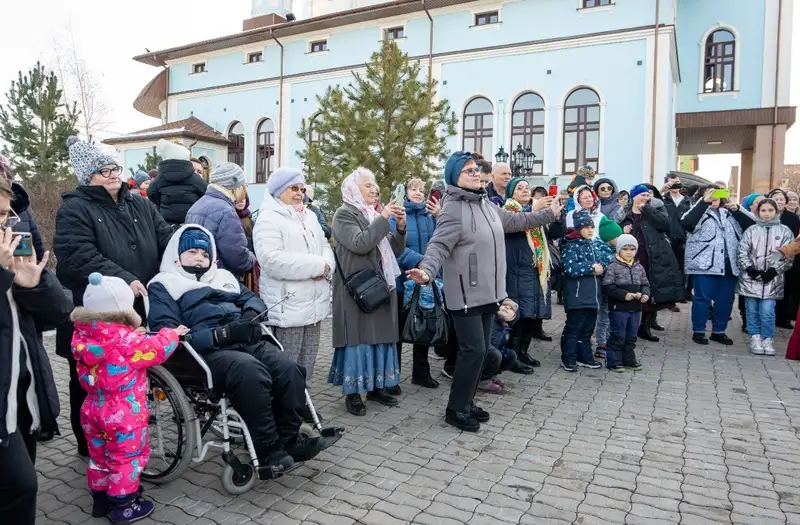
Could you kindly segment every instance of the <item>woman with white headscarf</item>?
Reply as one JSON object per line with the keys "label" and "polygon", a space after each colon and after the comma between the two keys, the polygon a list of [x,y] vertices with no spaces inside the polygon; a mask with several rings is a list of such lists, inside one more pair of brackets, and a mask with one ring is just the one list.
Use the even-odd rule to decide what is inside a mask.
{"label": "woman with white headscarf", "polygon": [[[401,273],[396,259],[405,249],[406,217],[404,208],[391,201],[380,213],[375,208],[379,200],[379,192],[373,173],[365,168],[358,168],[342,182],[343,205],[335,212],[332,224],[332,235],[335,241],[336,271],[333,278],[333,345],[335,349],[328,380],[331,384],[341,385],[346,398],[346,408],[352,415],[366,415],[366,408],[360,396],[366,392],[367,399],[389,406],[395,406],[399,401],[385,389],[398,385],[399,369],[395,348],[398,338],[397,295],[394,291],[396,279]],[[372,270],[383,279],[390,291],[387,300],[369,313],[362,311],[344,284],[346,280],[361,270]],[[397,226],[395,233],[390,230],[389,220],[395,218]]]}

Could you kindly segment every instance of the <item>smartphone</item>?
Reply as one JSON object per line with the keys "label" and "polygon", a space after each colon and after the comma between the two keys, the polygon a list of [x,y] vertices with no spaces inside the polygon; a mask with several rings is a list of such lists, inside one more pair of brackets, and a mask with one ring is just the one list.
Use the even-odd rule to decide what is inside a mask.
{"label": "smartphone", "polygon": [[20,237],[20,241],[15,250],[13,255],[16,257],[25,257],[33,255],[33,248],[32,237],[29,232],[16,232],[12,235]]}
{"label": "smartphone", "polygon": [[429,198],[430,201],[436,200],[436,202],[441,202],[441,196],[442,194],[441,190],[437,189],[433,189],[430,193]]}
{"label": "smartphone", "polygon": [[554,197],[558,195],[558,186],[554,184],[553,184],[549,186],[548,195]]}
{"label": "smartphone", "polygon": [[442,195],[444,190],[446,186],[443,180],[437,180],[432,184],[430,192],[428,199],[431,200],[435,197],[438,202],[441,202]]}
{"label": "smartphone", "polygon": [[395,204],[402,207],[404,205],[406,192],[405,185],[403,184],[397,184],[394,189],[392,200],[394,200]]}
{"label": "smartphone", "polygon": [[716,189],[712,194],[712,198],[715,199],[726,199],[730,197],[730,191],[726,189]]}

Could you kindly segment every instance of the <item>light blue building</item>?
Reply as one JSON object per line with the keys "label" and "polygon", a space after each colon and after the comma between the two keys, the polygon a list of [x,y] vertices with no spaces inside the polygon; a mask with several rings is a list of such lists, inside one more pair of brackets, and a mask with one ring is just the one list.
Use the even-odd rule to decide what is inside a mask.
{"label": "light blue building", "polygon": [[[287,21],[292,0],[252,0],[252,14],[240,33],[139,56],[134,59],[161,69],[133,104],[145,114],[161,118],[165,125],[108,141],[124,152],[125,168],[140,163],[153,142],[165,134],[192,146],[195,155],[212,164],[229,158],[243,165],[255,204],[270,172],[281,163],[302,167],[296,153],[305,145],[297,135],[302,119],[314,118],[317,97],[330,85],[348,83],[384,39],[392,39],[440,83],[439,95],[448,99],[460,118],[458,134],[448,140],[449,149],[478,151],[491,160],[501,146],[509,153],[521,144],[536,153],[533,173],[553,176],[572,173],[579,165],[588,164],[627,187],[641,181],[661,182],[668,171],[676,169],[678,154],[742,153],[742,193],[775,185],[782,172],[785,131],[795,121],[795,108],[788,106],[793,0],[396,0],[384,3],[367,0],[309,0],[305,19]],[[191,116],[217,131],[208,137],[187,136],[187,121]]]}

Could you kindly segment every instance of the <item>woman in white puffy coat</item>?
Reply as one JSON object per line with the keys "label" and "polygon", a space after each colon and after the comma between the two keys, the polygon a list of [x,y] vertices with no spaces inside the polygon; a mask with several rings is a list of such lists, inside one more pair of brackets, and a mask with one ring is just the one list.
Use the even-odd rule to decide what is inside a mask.
{"label": "woman in white puffy coat", "polygon": [[303,205],[305,175],[295,168],[281,167],[271,174],[253,232],[255,253],[261,267],[259,294],[269,309],[268,322],[287,353],[306,369],[306,378],[311,380],[320,340],[320,324],[330,313],[330,283],[335,267],[334,256],[314,212]]}

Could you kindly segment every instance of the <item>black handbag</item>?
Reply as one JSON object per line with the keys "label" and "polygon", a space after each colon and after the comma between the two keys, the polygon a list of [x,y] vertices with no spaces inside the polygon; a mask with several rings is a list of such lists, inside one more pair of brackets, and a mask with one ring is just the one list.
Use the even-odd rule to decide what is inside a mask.
{"label": "black handbag", "polygon": [[344,286],[361,311],[365,313],[372,313],[382,305],[390,300],[391,295],[389,288],[384,278],[373,269],[365,269],[359,270],[347,277],[344,276],[334,247],[333,251],[337,270],[343,281]]}
{"label": "black handbag", "polygon": [[550,242],[547,243],[550,256],[551,269],[550,274],[550,281],[551,289],[557,291],[561,291],[563,287],[563,269],[560,250]]}
{"label": "black handbag", "polygon": [[412,344],[424,346],[442,346],[448,343],[450,328],[450,318],[442,304],[439,291],[432,281],[434,301],[434,307],[429,309],[422,308],[419,304],[422,286],[416,283],[410,303],[407,309],[408,313],[401,337],[402,342]]}

